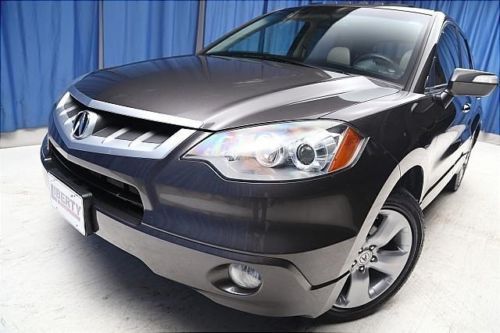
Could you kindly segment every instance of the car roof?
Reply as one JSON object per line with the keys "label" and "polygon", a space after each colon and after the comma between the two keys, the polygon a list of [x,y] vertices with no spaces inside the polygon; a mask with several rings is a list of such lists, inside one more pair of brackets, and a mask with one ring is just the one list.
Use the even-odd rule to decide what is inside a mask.
{"label": "car roof", "polygon": [[375,6],[375,8],[379,8],[397,10],[410,12],[422,14],[431,15],[435,15],[439,13],[441,13],[430,9],[426,9],[414,7],[402,6],[387,5],[385,6]]}
{"label": "car roof", "polygon": [[319,7],[339,7],[339,8],[343,7],[364,8],[373,8],[395,10],[421,14],[433,16],[438,15],[444,13],[435,10],[412,7],[404,5],[391,4],[389,5],[381,5],[359,4],[310,4],[310,5],[294,7],[296,8]]}

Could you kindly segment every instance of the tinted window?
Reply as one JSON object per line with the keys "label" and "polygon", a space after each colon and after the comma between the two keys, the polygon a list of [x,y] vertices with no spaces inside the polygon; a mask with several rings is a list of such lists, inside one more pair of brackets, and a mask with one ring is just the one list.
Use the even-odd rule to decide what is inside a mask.
{"label": "tinted window", "polygon": [[471,64],[471,59],[468,46],[466,41],[463,36],[459,33],[459,40],[461,55],[461,66],[462,68],[473,69],[472,62]]}
{"label": "tinted window", "polygon": [[452,25],[447,25],[441,34],[441,36],[436,48],[436,53],[434,61],[430,71],[426,87],[433,87],[445,85],[452,75],[455,68],[459,68],[461,59],[460,60],[459,46],[457,36],[455,29]]}
{"label": "tinted window", "polygon": [[436,57],[431,68],[431,69],[426,86],[428,88],[437,87],[441,86],[446,85],[447,81],[441,65],[439,62],[439,58],[437,57]]}
{"label": "tinted window", "polygon": [[268,15],[231,35],[207,51],[208,54],[241,57],[276,56],[328,69],[378,77],[400,83],[404,83],[405,75],[413,68],[414,57],[422,42],[430,16],[401,11],[371,8],[339,7],[308,7],[304,8],[284,10]]}

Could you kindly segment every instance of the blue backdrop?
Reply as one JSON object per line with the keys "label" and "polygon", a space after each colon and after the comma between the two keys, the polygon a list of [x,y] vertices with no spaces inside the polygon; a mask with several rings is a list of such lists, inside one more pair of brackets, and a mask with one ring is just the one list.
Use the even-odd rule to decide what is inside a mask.
{"label": "blue backdrop", "polygon": [[[98,27],[99,23],[99,3],[95,1],[1,1],[1,103],[0,128],[1,132],[44,126],[54,102],[72,80],[81,74],[98,68],[99,43]],[[104,1],[102,6],[103,30],[103,62],[106,67],[153,58],[194,53],[195,49],[198,11],[199,7],[197,1]],[[454,18],[462,28],[469,39],[476,67],[500,74],[499,53],[499,1],[386,1],[392,3],[399,2],[419,7],[440,10]],[[281,0],[229,1],[208,0],[206,4],[204,44],[206,45],[232,29],[255,17],[276,9],[321,2],[305,0]],[[499,89],[483,100],[483,131],[500,134]],[[331,3],[355,3],[355,1],[324,1]]]}
{"label": "blue backdrop", "polygon": [[105,1],[103,5],[104,39],[104,66],[109,67],[142,60],[182,54],[191,54],[195,52],[196,26],[196,20],[198,13],[198,1],[153,1],[149,2],[139,1]]}
{"label": "blue backdrop", "polygon": [[54,102],[74,78],[97,68],[98,42],[98,2],[64,2],[52,1],[48,2],[28,1],[13,2],[1,1],[1,103],[0,126],[1,131],[12,131],[19,128],[32,128],[46,125],[49,113]]}

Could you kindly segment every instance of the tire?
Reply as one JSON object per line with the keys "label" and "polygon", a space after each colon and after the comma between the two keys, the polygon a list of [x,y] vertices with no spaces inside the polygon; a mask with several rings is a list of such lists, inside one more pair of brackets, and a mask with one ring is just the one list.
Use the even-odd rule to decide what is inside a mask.
{"label": "tire", "polygon": [[[335,304],[324,316],[330,322],[343,322],[355,320],[372,314],[400,290],[406,281],[414,268],[420,255],[424,240],[423,219],[423,213],[418,203],[412,195],[404,189],[396,189],[388,198],[372,227],[367,238],[367,245],[371,242],[377,243],[378,234],[386,229],[383,221],[392,221],[387,216],[394,213],[400,219],[401,215],[406,219],[407,227],[396,233],[388,243],[378,248],[372,244],[373,249],[372,256],[361,273],[361,265],[367,250],[361,251],[353,267],[348,274],[344,287]],[[399,251],[403,250],[411,238],[411,245],[406,248],[406,252],[402,251],[407,258],[404,264],[401,259],[400,265],[402,268],[398,275],[390,278],[391,282],[388,287],[387,277],[379,272],[375,265],[384,265],[382,258],[395,258],[386,251]],[[363,274],[369,278],[365,298],[368,294],[369,302],[358,305],[354,302],[352,307],[347,303],[350,295],[359,293],[351,292],[351,286],[354,277]],[[396,239],[406,244],[402,247],[392,244]],[[389,246],[393,246],[396,250],[391,250]],[[377,288],[381,293],[376,293]],[[385,218],[383,214],[388,214]],[[374,234],[370,235],[374,229]]]}

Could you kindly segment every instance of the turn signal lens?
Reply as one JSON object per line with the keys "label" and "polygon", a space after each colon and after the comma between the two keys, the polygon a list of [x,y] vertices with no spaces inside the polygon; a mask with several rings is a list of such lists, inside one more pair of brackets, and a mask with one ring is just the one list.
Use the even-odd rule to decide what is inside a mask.
{"label": "turn signal lens", "polygon": [[329,172],[337,171],[351,164],[353,160],[356,156],[361,146],[362,137],[358,134],[351,128],[348,126],[344,133],[343,138],[340,144],[336,154],[329,167]]}

